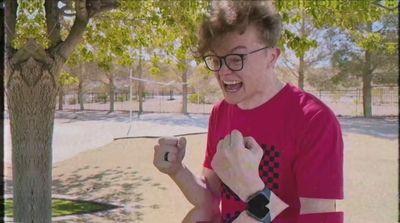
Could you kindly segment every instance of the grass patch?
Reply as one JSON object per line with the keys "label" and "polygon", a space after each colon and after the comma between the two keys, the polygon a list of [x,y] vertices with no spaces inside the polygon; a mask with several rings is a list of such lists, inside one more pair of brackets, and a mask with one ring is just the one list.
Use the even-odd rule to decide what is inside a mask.
{"label": "grass patch", "polygon": [[[52,201],[52,217],[57,217],[70,215],[77,214],[91,213],[101,211],[117,208],[117,206],[88,201],[83,201],[63,199],[54,198]],[[13,199],[5,199],[5,217],[13,217]]]}

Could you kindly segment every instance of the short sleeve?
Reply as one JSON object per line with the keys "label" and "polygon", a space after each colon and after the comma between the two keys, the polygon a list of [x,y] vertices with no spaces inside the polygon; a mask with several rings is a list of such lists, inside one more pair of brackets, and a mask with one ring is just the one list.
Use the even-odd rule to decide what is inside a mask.
{"label": "short sleeve", "polygon": [[207,168],[211,170],[212,170],[211,163],[212,160],[216,151],[216,146],[214,142],[213,141],[215,136],[216,126],[216,107],[214,107],[211,113],[209,120],[208,130],[207,137],[207,145],[204,162],[203,163],[203,167]]}
{"label": "short sleeve", "polygon": [[301,135],[301,139],[298,146],[297,157],[294,165],[298,192],[299,197],[334,199],[343,199],[343,140],[340,125],[333,113],[327,109],[321,109],[313,115],[304,125],[304,130]]}

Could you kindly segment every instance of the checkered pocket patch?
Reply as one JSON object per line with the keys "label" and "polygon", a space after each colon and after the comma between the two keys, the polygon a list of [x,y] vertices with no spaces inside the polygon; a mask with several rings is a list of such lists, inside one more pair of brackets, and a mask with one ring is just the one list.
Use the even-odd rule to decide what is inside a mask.
{"label": "checkered pocket patch", "polygon": [[279,187],[278,181],[279,177],[279,171],[280,164],[279,160],[281,155],[279,151],[276,150],[274,146],[267,147],[269,146],[262,144],[262,148],[264,152],[263,156],[260,163],[259,170],[259,174],[261,178],[265,184],[269,189],[273,191],[278,189]]}

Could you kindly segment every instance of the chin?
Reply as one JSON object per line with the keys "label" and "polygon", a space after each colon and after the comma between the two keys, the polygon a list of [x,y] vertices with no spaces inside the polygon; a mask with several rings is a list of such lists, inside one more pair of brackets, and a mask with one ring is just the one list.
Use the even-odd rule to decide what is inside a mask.
{"label": "chin", "polygon": [[241,100],[235,99],[231,98],[233,97],[227,97],[225,94],[224,96],[224,100],[229,104],[235,104],[235,105],[239,103],[240,101]]}

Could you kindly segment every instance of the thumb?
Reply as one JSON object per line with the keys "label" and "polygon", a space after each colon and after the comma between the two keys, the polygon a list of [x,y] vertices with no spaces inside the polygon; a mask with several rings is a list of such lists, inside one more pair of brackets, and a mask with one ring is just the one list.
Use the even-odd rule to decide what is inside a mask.
{"label": "thumb", "polygon": [[184,155],[185,157],[186,143],[186,138],[184,137],[180,137],[178,140],[177,144],[178,152],[180,158],[183,159]]}
{"label": "thumb", "polygon": [[186,141],[185,137],[181,137],[178,139],[177,146],[179,149],[185,149],[186,145]]}
{"label": "thumb", "polygon": [[249,149],[250,151],[256,154],[261,154],[262,156],[263,150],[260,146],[255,140],[253,137],[246,137],[245,136],[244,141],[245,148]]}

